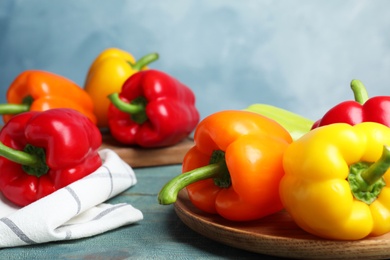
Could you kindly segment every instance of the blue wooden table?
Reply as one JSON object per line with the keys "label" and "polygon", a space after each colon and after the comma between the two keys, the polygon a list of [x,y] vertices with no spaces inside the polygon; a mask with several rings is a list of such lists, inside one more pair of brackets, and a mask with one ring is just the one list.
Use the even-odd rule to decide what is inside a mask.
{"label": "blue wooden table", "polygon": [[202,259],[209,258],[246,259],[250,258],[263,259],[280,259],[274,257],[261,255],[238,249],[213,241],[197,233],[186,226],[177,216],[172,205],[168,206],[160,206],[157,201],[157,195],[162,186],[169,180],[181,172],[181,165],[172,165],[159,167],[137,168],[135,171],[138,181],[136,185],[111,200],[113,203],[126,202],[141,210],[144,215],[144,219],[138,223],[120,228],[94,237],[76,240],[13,248],[0,249],[0,259]]}

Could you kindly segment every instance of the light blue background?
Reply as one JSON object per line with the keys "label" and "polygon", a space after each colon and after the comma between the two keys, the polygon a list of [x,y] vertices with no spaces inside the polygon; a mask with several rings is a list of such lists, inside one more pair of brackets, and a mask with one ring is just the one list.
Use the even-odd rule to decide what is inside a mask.
{"label": "light blue background", "polygon": [[150,67],[167,72],[192,88],[197,96],[197,105],[203,117],[222,109],[242,109],[253,103],[265,103],[291,110],[314,120],[320,117],[332,106],[344,100],[354,98],[348,84],[354,78],[361,79],[368,89],[369,95],[390,95],[390,1],[381,0],[353,1],[325,0],[321,1],[303,0],[266,1],[252,0],[235,1],[217,0],[150,1],[120,0],[107,1],[55,0],[1,0],[0,8],[0,102],[5,102],[6,88],[19,73],[27,69],[39,69],[51,71],[67,77],[82,85],[91,62],[104,48],[115,47],[131,52],[137,59],[150,52],[158,52],[161,58]]}

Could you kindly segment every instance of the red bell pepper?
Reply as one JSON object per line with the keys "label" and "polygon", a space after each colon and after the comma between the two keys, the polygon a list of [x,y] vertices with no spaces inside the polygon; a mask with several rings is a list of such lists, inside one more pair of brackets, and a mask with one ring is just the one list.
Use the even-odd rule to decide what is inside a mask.
{"label": "red bell pepper", "polygon": [[109,128],[112,135],[116,140],[124,144],[131,145],[138,145],[142,147],[158,147],[174,145],[189,135],[195,128],[200,118],[199,113],[195,106],[195,96],[191,89],[174,78],[163,72],[155,70],[148,70],[135,73],[125,81],[119,94],[115,93],[109,96],[111,102],[108,113]]}
{"label": "red bell pepper", "polygon": [[352,80],[351,87],[354,93],[355,101],[351,100],[345,101],[333,107],[319,120],[313,124],[312,129],[322,126],[334,123],[345,123],[353,125],[363,122],[377,122],[390,127],[390,96],[376,96],[369,99],[366,89],[361,81],[357,80]]}
{"label": "red bell pepper", "polygon": [[11,118],[1,130],[0,135],[0,190],[7,199],[20,206],[25,206],[91,173],[101,166],[102,162],[98,152],[102,139],[99,129],[85,116],[75,110],[69,109],[52,109],[42,112],[32,111],[19,114]]}

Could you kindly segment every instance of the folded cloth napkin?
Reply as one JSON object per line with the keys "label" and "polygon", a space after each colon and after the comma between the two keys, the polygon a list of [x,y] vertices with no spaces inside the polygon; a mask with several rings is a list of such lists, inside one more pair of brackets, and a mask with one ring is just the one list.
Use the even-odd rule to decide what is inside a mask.
{"label": "folded cloth napkin", "polygon": [[142,212],[126,203],[114,204],[102,203],[136,184],[137,180],[132,168],[127,164],[112,150],[104,149],[99,152],[103,162],[102,166],[93,173],[29,205],[21,208],[10,203],[4,197],[0,197],[0,248],[35,244],[53,241],[76,239],[95,235],[142,220],[143,216]]}

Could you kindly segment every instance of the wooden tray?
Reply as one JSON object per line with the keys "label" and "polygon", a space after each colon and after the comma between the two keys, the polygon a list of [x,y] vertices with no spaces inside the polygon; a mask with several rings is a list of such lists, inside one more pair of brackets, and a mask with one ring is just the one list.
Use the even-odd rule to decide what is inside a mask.
{"label": "wooden tray", "polygon": [[177,144],[173,146],[160,148],[148,148],[132,147],[121,144],[117,141],[109,134],[103,134],[103,143],[100,149],[108,148],[113,150],[126,162],[133,168],[142,167],[155,166],[177,164],[181,164],[183,160],[184,156],[187,152],[194,144],[192,139],[188,138]]}
{"label": "wooden tray", "polygon": [[283,257],[306,259],[390,259],[390,234],[357,241],[338,241],[321,239],[307,233],[299,228],[294,222],[285,210],[259,220],[248,222],[234,222],[226,220],[219,216],[205,213],[200,211],[192,205],[188,197],[187,191],[184,189],[178,194],[178,199],[174,206],[176,212],[179,218],[189,227],[195,231],[209,238],[230,246],[262,254]]}

